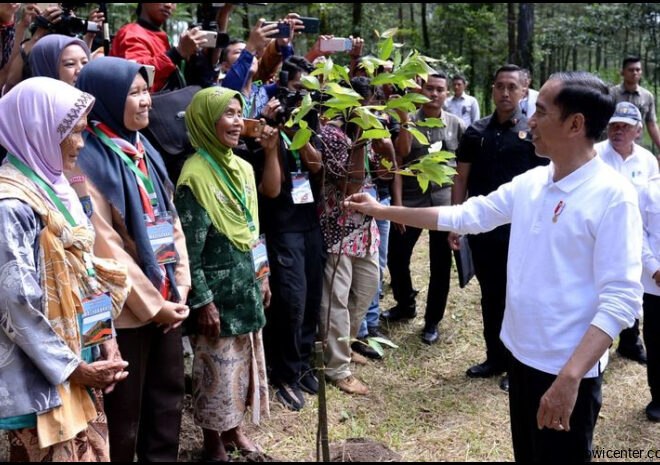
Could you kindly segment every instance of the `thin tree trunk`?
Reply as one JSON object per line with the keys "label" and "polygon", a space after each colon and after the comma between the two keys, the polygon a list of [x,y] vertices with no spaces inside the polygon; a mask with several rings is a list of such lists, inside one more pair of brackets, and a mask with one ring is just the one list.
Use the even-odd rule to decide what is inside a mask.
{"label": "thin tree trunk", "polygon": [[572,52],[573,64],[573,70],[576,71],[578,70],[578,51],[577,47],[574,47]]}
{"label": "thin tree trunk", "polygon": [[399,4],[399,27],[402,28],[404,27],[404,15],[403,4]]}
{"label": "thin tree trunk", "polygon": [[516,18],[515,3],[507,3],[507,15],[508,37],[509,58],[508,61],[510,63],[515,63],[517,60],[516,27]]}
{"label": "thin tree trunk", "polygon": [[410,16],[411,24],[414,30],[416,24],[415,17],[415,12],[414,3],[410,3]]}
{"label": "thin tree trunk", "polygon": [[248,37],[251,29],[249,14],[249,6],[247,3],[245,6],[245,14],[243,18],[243,27],[245,31],[246,37]]}
{"label": "thin tree trunk", "polygon": [[523,68],[533,69],[533,48],[534,26],[534,3],[519,3],[518,30],[518,47],[519,62]]}
{"label": "thin tree trunk", "polygon": [[362,3],[353,3],[353,37],[361,37],[362,10]]}
{"label": "thin tree trunk", "polygon": [[427,3],[422,3],[422,28],[425,50],[427,53],[430,52],[430,40],[428,27],[427,14]]}

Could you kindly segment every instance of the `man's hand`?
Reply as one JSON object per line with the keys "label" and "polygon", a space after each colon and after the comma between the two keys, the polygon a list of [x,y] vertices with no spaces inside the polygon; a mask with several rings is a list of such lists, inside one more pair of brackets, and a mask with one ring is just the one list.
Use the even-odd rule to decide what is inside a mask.
{"label": "man's hand", "polygon": [[26,30],[30,26],[35,19],[41,12],[39,8],[33,3],[29,3],[31,4],[26,4],[23,8],[21,21],[19,25]]}
{"label": "man's hand", "polygon": [[368,194],[366,193],[360,193],[349,196],[349,198],[344,201],[344,208],[350,210],[357,211],[369,216],[377,218],[381,206],[379,202]]}
{"label": "man's hand", "polygon": [[205,44],[207,40],[199,27],[190,29],[182,34],[177,49],[178,53],[186,60],[187,60],[198,51],[201,46]]}
{"label": "man's hand", "polygon": [[296,34],[300,34],[305,30],[304,24],[297,13],[290,13],[283,21],[290,25],[291,32],[289,38],[282,38],[278,39],[278,47],[281,49],[289,45],[293,44],[294,38]]}
{"label": "man's hand", "polygon": [[350,38],[352,42],[352,48],[350,52],[349,51],[349,56],[353,59],[357,59],[361,58],[363,51],[364,43],[364,39],[358,37],[353,39],[352,35]]}
{"label": "man's hand", "polygon": [[321,56],[329,56],[334,52],[321,52],[321,42],[334,38],[334,35],[320,35],[312,48],[308,54],[307,57],[310,62],[313,62],[317,58]]}
{"label": "man's hand", "polygon": [[452,251],[460,251],[461,249],[460,235],[455,233],[449,233],[448,240],[449,245]]}
{"label": "man's hand", "polygon": [[660,287],[660,270],[658,270],[652,277],[656,284],[656,285]]}
{"label": "man's hand", "polygon": [[247,44],[246,42],[246,48],[253,56],[259,57],[262,55],[272,36],[277,34],[278,28],[278,24],[276,23],[265,26],[263,26],[265,21],[262,17],[251,31]]}
{"label": "man's hand", "polygon": [[559,375],[548,391],[542,396],[537,416],[537,423],[539,430],[546,428],[558,431],[570,432],[570,419],[577,400],[581,379],[571,379],[565,376]]}
{"label": "man's hand", "polygon": [[273,97],[264,108],[260,115],[269,120],[274,121],[276,120],[281,108],[281,102],[277,98]]}
{"label": "man's hand", "polygon": [[266,155],[278,155],[279,139],[279,133],[277,129],[270,126],[266,125],[264,120],[262,120],[264,127],[261,136],[255,140],[265,149]]}
{"label": "man's hand", "polygon": [[221,330],[221,324],[219,312],[214,303],[210,303],[199,310],[198,321],[198,330],[200,334],[210,339],[216,339],[220,336]]}

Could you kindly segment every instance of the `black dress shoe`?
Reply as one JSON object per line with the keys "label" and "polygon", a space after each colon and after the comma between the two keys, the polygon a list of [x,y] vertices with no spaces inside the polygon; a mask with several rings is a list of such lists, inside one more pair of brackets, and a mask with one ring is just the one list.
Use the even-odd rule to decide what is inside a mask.
{"label": "black dress shoe", "polygon": [[374,349],[368,345],[366,341],[361,340],[351,344],[351,349],[356,353],[373,360],[381,360],[382,356]]}
{"label": "black dress shoe", "polygon": [[389,310],[382,313],[380,318],[388,322],[396,322],[404,320],[409,320],[414,319],[417,315],[415,306],[402,307],[397,305]]}
{"label": "black dress shoe", "polygon": [[370,338],[374,338],[387,339],[389,338],[383,333],[379,327],[370,327],[368,330],[368,334]]}
{"label": "black dress shoe", "polygon": [[637,343],[631,346],[623,346],[620,344],[618,350],[617,348],[617,353],[621,356],[630,360],[634,361],[643,365],[647,365],[647,356],[641,341],[638,340]]}
{"label": "black dress shoe", "polygon": [[483,363],[472,367],[467,370],[466,375],[470,378],[489,378],[503,373],[505,370],[487,361]]}
{"label": "black dress shoe", "polygon": [[510,385],[509,380],[509,376],[507,373],[502,379],[499,386],[501,390],[508,393],[509,391]]}
{"label": "black dress shoe", "polygon": [[434,345],[438,343],[439,339],[439,334],[437,328],[430,328],[432,329],[425,328],[422,334],[422,342],[428,345]]}
{"label": "black dress shoe", "polygon": [[312,369],[306,371],[300,380],[299,385],[301,390],[311,395],[317,395],[319,390],[319,382]]}
{"label": "black dress shoe", "polygon": [[646,414],[649,421],[656,423],[660,422],[660,402],[657,402],[653,401],[647,406],[646,410]]}

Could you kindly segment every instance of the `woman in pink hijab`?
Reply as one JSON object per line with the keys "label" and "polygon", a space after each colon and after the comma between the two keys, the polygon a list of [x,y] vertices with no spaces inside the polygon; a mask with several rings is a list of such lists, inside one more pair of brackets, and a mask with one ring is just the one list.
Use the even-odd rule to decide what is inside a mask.
{"label": "woman in pink hijab", "polygon": [[82,142],[82,133],[86,126],[86,116],[95,98],[62,82],[47,78],[32,78],[21,83],[0,100],[0,143],[10,154],[0,169],[0,283],[0,428],[9,432],[11,461],[109,461],[107,425],[100,400],[101,390],[108,391],[128,376],[112,335],[112,318],[123,305],[129,290],[125,269],[112,262],[99,260],[92,255],[94,234],[76,194],[62,172],[74,167]]}

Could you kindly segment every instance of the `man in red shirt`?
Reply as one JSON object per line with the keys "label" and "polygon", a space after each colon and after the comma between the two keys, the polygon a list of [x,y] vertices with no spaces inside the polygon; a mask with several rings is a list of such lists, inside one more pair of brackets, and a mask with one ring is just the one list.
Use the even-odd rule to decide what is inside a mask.
{"label": "man in red shirt", "polygon": [[173,13],[176,7],[176,3],[140,3],[138,7],[138,21],[124,26],[118,32],[114,39],[111,54],[113,56],[135,61],[141,64],[154,66],[156,70],[154,85],[150,91],[157,92],[163,89],[171,75],[183,61],[187,61],[191,56],[195,54],[206,39],[199,28],[194,28],[187,31],[181,36],[179,43],[176,47],[172,47],[166,34],[161,28]]}

